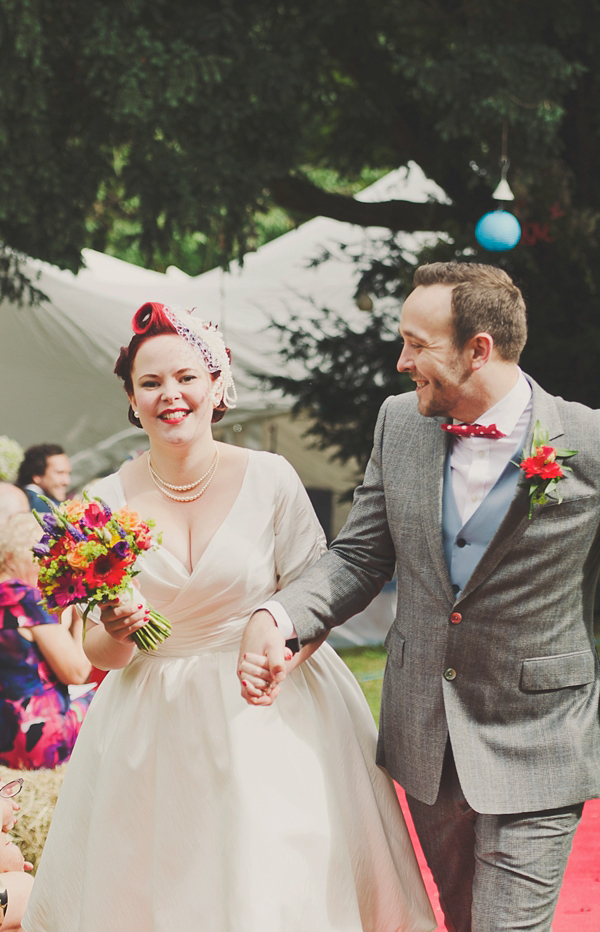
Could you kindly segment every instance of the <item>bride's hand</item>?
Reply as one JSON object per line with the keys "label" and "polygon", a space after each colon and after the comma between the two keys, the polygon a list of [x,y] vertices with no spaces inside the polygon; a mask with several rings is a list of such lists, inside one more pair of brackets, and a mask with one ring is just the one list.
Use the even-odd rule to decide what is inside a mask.
{"label": "bride's hand", "polygon": [[[273,681],[270,671],[268,657],[247,652],[239,663],[238,675],[245,691],[247,700],[252,704],[261,705],[270,705],[279,694],[282,684]],[[286,663],[286,673],[293,656],[292,652],[287,646],[284,650],[284,659]]]}
{"label": "bride's hand", "polygon": [[143,597],[136,591],[134,601],[123,602],[119,599],[105,602],[100,605],[101,620],[107,633],[116,641],[122,643],[130,641],[135,631],[144,626],[148,620],[146,604]]}

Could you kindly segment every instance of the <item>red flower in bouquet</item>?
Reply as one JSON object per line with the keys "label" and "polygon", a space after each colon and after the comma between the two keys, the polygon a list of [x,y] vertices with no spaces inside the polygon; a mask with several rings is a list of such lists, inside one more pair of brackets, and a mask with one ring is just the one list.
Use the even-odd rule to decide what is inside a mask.
{"label": "red flower in bouquet", "polygon": [[109,519],[110,514],[107,515],[106,511],[98,502],[90,502],[85,510],[82,520],[85,525],[90,528],[100,528],[105,526]]}
{"label": "red flower in bouquet", "polygon": [[142,550],[149,550],[153,545],[153,541],[149,529],[144,530],[139,528],[135,531],[136,542],[137,546]]}
{"label": "red flower in bouquet", "polygon": [[51,557],[56,558],[63,556],[67,553],[68,549],[68,543],[65,537],[61,537],[60,539],[56,540],[54,544],[50,547],[50,553]]}
{"label": "red flower in bouquet", "polygon": [[548,444],[548,432],[543,433],[540,422],[536,421],[530,457],[524,457],[519,465],[530,485],[529,492],[530,500],[528,518],[532,518],[534,505],[545,505],[550,500],[549,493],[554,493],[556,503],[562,502],[562,496],[557,487],[558,482],[565,478],[565,471],[571,471],[570,467],[558,464],[557,458],[565,459],[576,455],[577,451],[571,450],[558,450]]}
{"label": "red flower in bouquet", "polygon": [[87,568],[85,572],[85,581],[90,587],[95,588],[104,585],[111,587],[118,586],[121,581],[126,574],[129,566],[120,558],[115,554],[110,552],[99,556]]}
{"label": "red flower in bouquet", "polygon": [[72,573],[67,572],[62,575],[58,581],[58,583],[52,594],[57,605],[61,607],[66,607],[79,600],[85,599],[87,595],[86,590],[80,577]]}

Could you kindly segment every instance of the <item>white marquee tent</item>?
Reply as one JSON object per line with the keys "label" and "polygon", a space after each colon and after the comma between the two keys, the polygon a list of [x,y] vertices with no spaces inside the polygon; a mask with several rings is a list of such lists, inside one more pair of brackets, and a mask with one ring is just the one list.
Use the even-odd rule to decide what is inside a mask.
{"label": "white marquee tent", "polygon": [[[325,218],[316,218],[247,255],[242,269],[235,263],[228,274],[217,268],[195,278],[173,268],[163,275],[90,250],[84,252],[86,267],[76,275],[30,259],[26,269],[49,300],[36,307],[17,307],[6,301],[0,305],[0,384],[3,401],[0,431],[25,445],[46,440],[62,443],[71,455],[105,442],[128,427],[122,388],[111,372],[120,346],[129,340],[131,315],[144,301],[160,301],[180,307],[196,307],[199,315],[220,324],[232,349],[240,399],[234,418],[238,420],[264,410],[286,410],[290,404],[261,390],[251,373],[273,371],[278,367],[278,338],[269,324],[271,316],[283,321],[291,312],[301,317],[311,310],[310,302],[332,308],[360,327],[365,315],[353,303],[358,271],[354,264],[333,259],[311,269],[310,262],[324,250],[340,255],[340,242],[351,251],[368,254],[374,250],[383,230],[362,228]],[[409,170],[398,169],[361,193],[363,199],[378,200],[394,197],[417,200],[443,196],[413,163]],[[408,246],[415,237],[407,237]]]}
{"label": "white marquee tent", "polygon": [[[234,263],[229,273],[217,268],[195,278],[173,268],[163,275],[90,250],[84,251],[85,267],[76,275],[41,262],[27,260],[26,271],[47,298],[38,306],[17,307],[6,301],[0,305],[0,392],[3,400],[0,431],[25,446],[42,442],[60,442],[71,456],[76,480],[82,482],[115,466],[140,443],[140,434],[127,423],[124,391],[112,371],[120,346],[129,340],[132,313],[145,301],[159,301],[181,308],[197,308],[197,314],[220,325],[231,348],[239,398],[238,407],[222,422],[241,432],[245,423],[254,424],[289,411],[289,401],[262,389],[253,374],[280,369],[278,335],[270,323],[273,317],[283,322],[289,315],[306,316],[315,306],[335,309],[359,329],[365,317],[353,301],[358,272],[355,263],[333,259],[311,268],[311,262],[325,250],[336,256],[373,253],[385,230],[361,228],[326,218],[315,218],[246,256],[243,268]],[[326,456],[311,451],[300,430],[284,425],[278,450],[289,457],[307,485],[320,483],[343,489],[349,483],[349,471],[340,479],[340,467],[330,465]],[[418,201],[444,198],[443,192],[412,162],[408,169],[395,170],[359,195],[364,200],[404,199]],[[259,431],[246,431],[243,441],[249,446],[265,445]],[[414,248],[417,238],[406,236],[407,249]]]}

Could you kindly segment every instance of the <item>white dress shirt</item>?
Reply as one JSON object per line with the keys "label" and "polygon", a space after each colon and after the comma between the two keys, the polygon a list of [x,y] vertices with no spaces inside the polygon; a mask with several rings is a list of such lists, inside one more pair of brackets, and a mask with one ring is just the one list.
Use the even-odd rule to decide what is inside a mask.
{"label": "white dress shirt", "polygon": [[[506,436],[498,439],[453,435],[450,457],[452,488],[463,526],[477,509],[522,445],[530,420],[532,404],[532,389],[520,368],[518,378],[514,387],[496,404],[477,419],[476,423],[485,426],[493,424]],[[259,607],[270,612],[286,639],[293,638],[295,634],[294,626],[287,612],[278,602],[268,601]]]}
{"label": "white dress shirt", "polygon": [[532,391],[530,385],[520,369],[518,379],[513,389],[491,408],[477,419],[476,423],[485,426],[495,425],[505,436],[497,439],[478,437],[453,436],[450,458],[452,487],[459,514],[463,525],[467,522],[481,504],[504,470],[521,446],[530,421],[532,402]]}

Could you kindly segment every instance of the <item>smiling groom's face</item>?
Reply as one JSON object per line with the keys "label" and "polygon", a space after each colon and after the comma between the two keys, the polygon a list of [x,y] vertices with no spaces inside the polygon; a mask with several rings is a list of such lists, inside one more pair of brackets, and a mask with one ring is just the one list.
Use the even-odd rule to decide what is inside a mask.
{"label": "smiling groom's face", "polygon": [[467,361],[467,353],[457,349],[453,341],[452,310],[451,306],[452,286],[437,284],[428,286],[418,286],[407,298],[404,303],[399,331],[404,343],[397,365],[398,372],[406,372],[415,383],[419,412],[426,417],[438,416],[453,417],[466,397],[466,383],[473,372]]}

